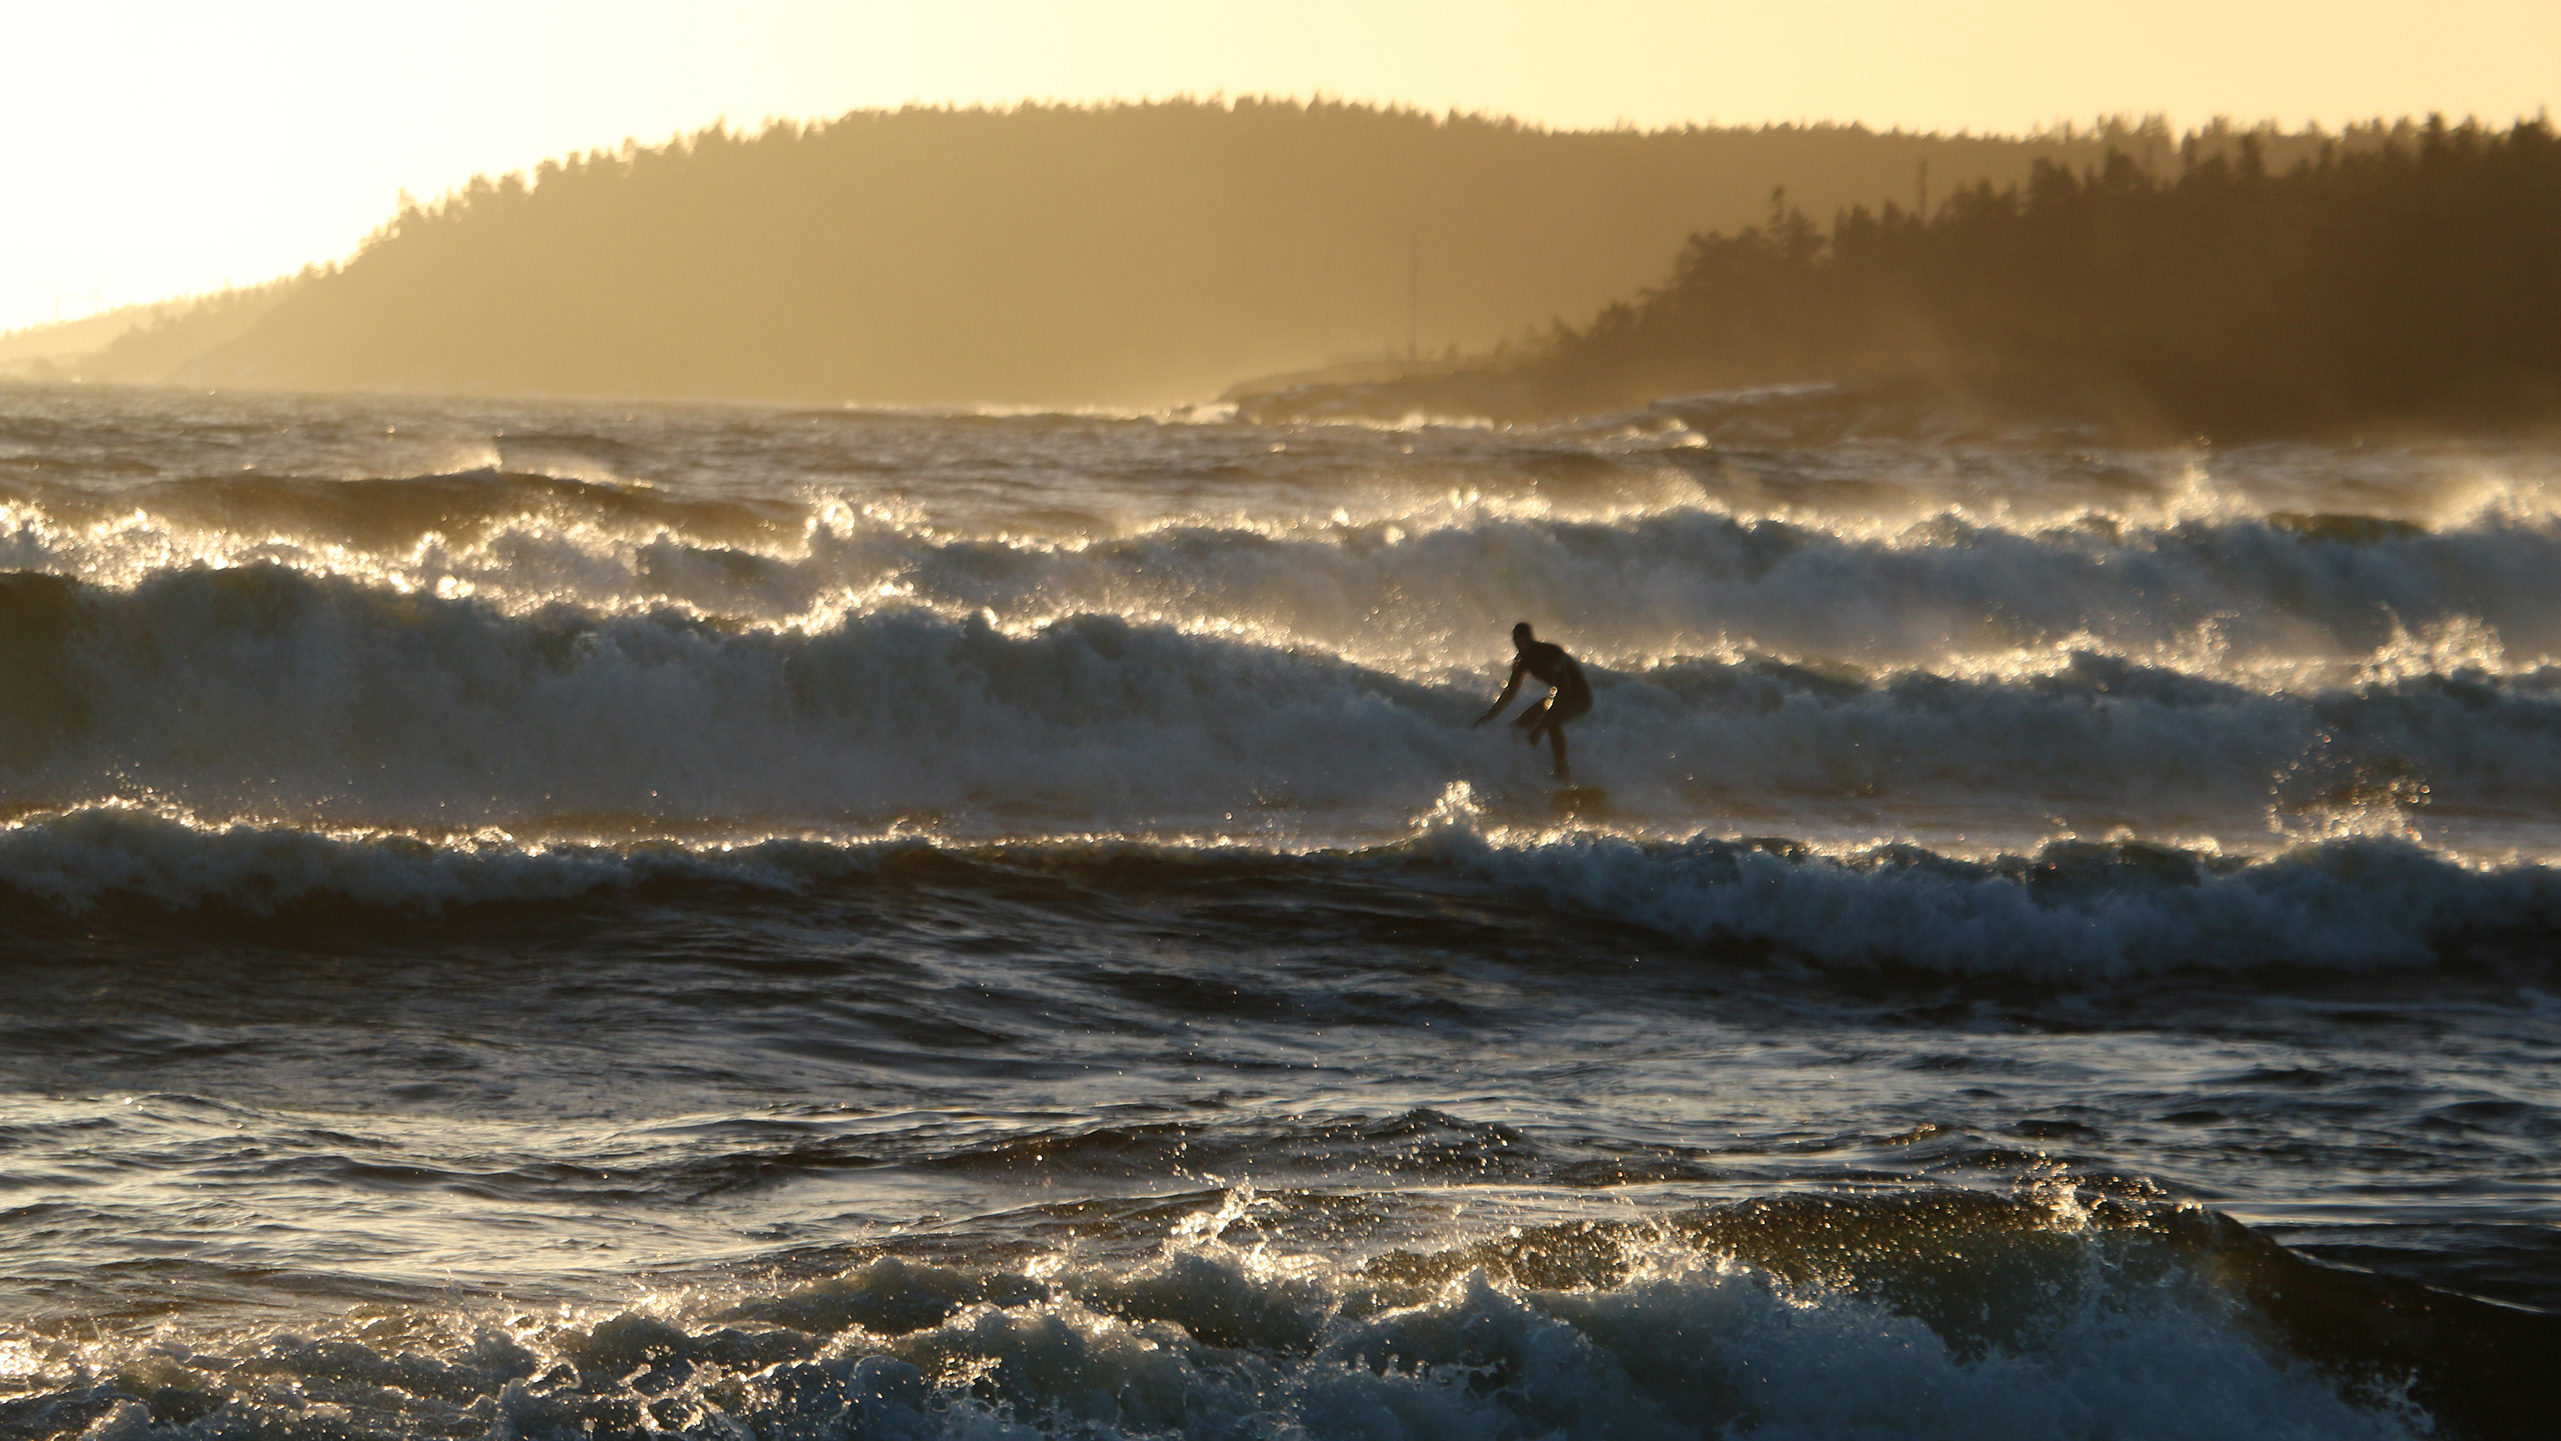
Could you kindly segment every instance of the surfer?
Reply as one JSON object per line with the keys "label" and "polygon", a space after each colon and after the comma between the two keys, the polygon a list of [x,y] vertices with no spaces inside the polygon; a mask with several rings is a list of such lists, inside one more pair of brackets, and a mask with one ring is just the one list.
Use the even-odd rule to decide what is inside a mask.
{"label": "surfer", "polygon": [[1555,763],[1554,776],[1559,783],[1571,781],[1564,724],[1585,714],[1591,707],[1591,690],[1579,665],[1561,646],[1536,640],[1530,622],[1516,623],[1511,632],[1517,653],[1510,676],[1498,700],[1470,726],[1476,729],[1495,717],[1512,701],[1526,673],[1551,687],[1547,696],[1515,718],[1513,727],[1526,733],[1527,741],[1534,749],[1543,733],[1551,743]]}

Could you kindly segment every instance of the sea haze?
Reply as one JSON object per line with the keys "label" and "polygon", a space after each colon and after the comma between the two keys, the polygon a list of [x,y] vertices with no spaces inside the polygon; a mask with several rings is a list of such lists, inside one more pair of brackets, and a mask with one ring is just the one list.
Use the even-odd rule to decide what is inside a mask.
{"label": "sea haze", "polygon": [[[985,414],[265,397],[27,386],[0,391],[0,1402],[6,1437],[1089,1436],[2539,1436],[2561,1404],[2561,978],[2561,449],[2516,442],[2115,450],[2038,432],[1989,441],[1754,431],[1751,399],[1558,425],[1244,425],[1223,414]],[[1484,710],[1522,618],[1585,661],[1597,700],[1572,733],[1576,791]]]}

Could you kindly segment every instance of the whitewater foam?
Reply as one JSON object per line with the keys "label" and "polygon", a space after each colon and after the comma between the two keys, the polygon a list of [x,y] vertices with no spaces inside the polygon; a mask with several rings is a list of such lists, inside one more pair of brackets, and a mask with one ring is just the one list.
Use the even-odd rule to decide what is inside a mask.
{"label": "whitewater foam", "polygon": [[988,613],[1012,627],[1096,612],[1316,646],[1421,680],[1474,653],[1524,612],[1552,618],[1583,654],[1623,667],[1675,655],[1781,654],[1874,668],[2011,669],[2062,648],[2082,648],[2268,688],[2336,682],[2461,632],[2465,664],[2517,673],[2561,653],[2561,535],[2548,515],[2486,509],[2439,529],[2369,517],[2271,512],[2143,526],[2097,512],[2032,524],[1938,513],[1864,533],[1812,520],[1755,519],[1693,504],[1639,505],[1607,517],[1513,514],[1461,497],[1445,515],[1398,502],[1359,516],[1340,505],[1283,523],[1164,519],[1115,537],[1086,509],[1060,531],[958,529],[877,500],[813,493],[786,505],[486,471],[397,481],[338,482],[237,476],[105,494],[58,489],[9,501],[0,515],[0,564],[124,589],[183,566],[274,565],[408,593],[480,597],[516,615],[563,603],[610,615],[676,606],[725,624],[801,630],[893,608]]}
{"label": "whitewater foam", "polygon": [[[1538,761],[1469,722],[1495,687],[1495,673],[1416,682],[1315,651],[1090,613],[1019,628],[918,607],[856,615],[815,631],[738,630],[675,611],[605,616],[562,605],[520,615],[473,598],[407,595],[255,565],[164,573],[127,592],[18,575],[0,583],[16,688],[0,698],[0,774],[21,806],[117,800],[215,819],[276,819],[333,827],[575,829],[579,816],[665,833],[918,825],[987,835],[1245,827],[1325,842],[1384,834],[1460,779],[1491,795],[1537,796]],[[2018,845],[2058,830],[2217,834],[2237,845],[2356,827],[2421,832],[2561,800],[2561,668],[2504,676],[2464,667],[2287,694],[2071,651],[2039,673],[1979,679],[1792,665],[1765,658],[1681,661],[1594,676],[1600,704],[1573,732],[1577,764],[1605,778],[1624,825],[1683,834],[1740,817],[1840,813],[1895,802],[1934,826],[1932,844]]]}
{"label": "whitewater foam", "polygon": [[[391,1336],[362,1328],[86,1347],[71,1371],[55,1346],[25,1358],[18,1417],[87,1426],[89,1438],[457,1431],[528,1437],[612,1428],[803,1436],[1690,1436],[1741,1430],[1767,1437],[2147,1435],[2373,1438],[2434,1434],[2433,1418],[2396,1393],[2328,1374],[2262,1337],[2267,1324],[2202,1266],[2133,1233],[2057,1233],[2026,1246],[2005,1221],[1977,1234],[1909,1235],[1877,1257],[1887,1279],[1901,1253],[1974,1246],[2031,1272],[1983,1287],[1974,1316],[1948,1298],[1891,1300],[1850,1285],[1792,1284],[1722,1248],[1663,1234],[1524,1237],[1441,1280],[1406,1279],[1473,1250],[1363,1267],[1176,1235],[1154,1256],[1119,1262],[1054,1255],[1023,1271],[953,1269],[882,1256],[818,1281],[723,1299],[677,1292],[642,1310],[486,1317],[459,1314]],[[1542,1243],[1589,1254],[1583,1283],[1538,1282]]]}
{"label": "whitewater foam", "polygon": [[[1012,416],[190,394],[44,386],[0,394],[0,1144],[10,1156],[0,1433],[137,1441],[394,1436],[2129,1434],[2540,1435],[2554,1410],[2551,1227],[2551,974],[2561,923],[2561,468],[2535,446],[2080,450],[2053,435],[1917,441],[1818,395],[1701,398],[1555,428],[1256,426],[1221,417]],[[1575,789],[1483,711],[1523,617],[1585,658],[1598,704],[1572,731]]]}
{"label": "whitewater foam", "polygon": [[2561,879],[2537,864],[2476,870],[2402,841],[2367,839],[2315,843],[2249,861],[2137,844],[2052,843],[2031,854],[1968,861],[1901,845],[1826,857],[1782,842],[1708,840],[1644,843],[1588,834],[1529,844],[1502,844],[1457,828],[1440,828],[1427,843],[1428,852],[1509,892],[1642,924],[1697,942],[1761,942],[1823,966],[1907,966],[1938,972],[2077,983],[2194,969],[2240,970],[2292,966],[2347,970],[2429,964],[2449,945],[2481,936],[2549,934],[2561,921]]}
{"label": "whitewater foam", "polygon": [[1354,851],[1292,851],[1234,843],[1167,843],[1115,838],[984,846],[909,836],[676,843],[524,842],[494,831],[437,838],[398,834],[326,834],[289,826],[207,825],[115,807],[23,818],[0,830],[0,888],[77,913],[105,905],[179,909],[210,904],[263,913],[319,900],[398,909],[577,899],[655,884],[744,887],[785,895],[869,877],[928,856],[985,869],[987,884],[1003,887],[1007,874],[1159,873],[1212,886],[1327,874],[1352,882],[1506,898],[1646,927],[1713,957],[1759,946],[1781,960],[1823,968],[1893,967],[2074,986],[2191,970],[2290,968],[2343,971],[2428,965],[2475,942],[2561,935],[2561,877],[2543,865],[2471,866],[2404,841],[2367,838],[2308,843],[2255,859],[2132,843],[2053,842],[2033,852],[1967,860],[1906,845],[1824,851],[1780,840],[1639,841],[1588,832],[1519,832],[1485,826],[1462,799],[1428,818],[1416,839]]}

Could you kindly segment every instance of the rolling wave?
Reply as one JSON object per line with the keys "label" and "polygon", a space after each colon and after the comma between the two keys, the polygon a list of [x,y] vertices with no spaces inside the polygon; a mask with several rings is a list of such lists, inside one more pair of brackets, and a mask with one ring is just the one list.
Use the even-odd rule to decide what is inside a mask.
{"label": "rolling wave", "polygon": [[[0,1018],[14,1287],[0,1327],[0,1433],[127,1441],[398,1436],[2542,1435],[2553,1413],[2551,1317],[2311,1264],[2268,1238],[2532,1308],[2561,1295],[2545,1220],[2554,1116],[2514,1080],[2548,1066],[2561,872],[2561,454],[2519,445],[2104,452],[1887,434],[1825,395],[1707,397],[1545,429],[1321,426],[178,393],[35,386],[0,395],[0,901],[15,1001]],[[1502,727],[1474,730],[1524,615],[1588,661],[1598,704],[1573,730],[1576,789]]]}
{"label": "rolling wave", "polygon": [[1680,1212],[1654,1222],[1585,1222],[1351,1264],[1244,1249],[1226,1240],[1276,1201],[1244,1190],[1211,1196],[1153,1250],[1047,1257],[1037,1267],[963,1263],[892,1249],[845,1257],[824,1274],[668,1294],[653,1308],[550,1315],[447,1308],[392,1329],[358,1324],[121,1344],[22,1343],[0,1419],[16,1431],[115,1437],[626,1433],[909,1436],[1684,1436],[1745,1430],[1766,1437],[2130,1434],[2323,1438],[2525,1434],[2553,1397],[2533,1358],[2551,1342],[2549,1320],[2311,1264],[2219,1217],[2103,1197],[2004,1198],[1949,1192],[1873,1198],[1781,1198]]}
{"label": "rolling wave", "polygon": [[[1420,683],[1314,652],[1084,614],[1018,630],[915,608],[848,617],[819,631],[738,630],[676,611],[606,616],[561,604],[518,615],[477,600],[409,595],[265,565],[165,572],[126,592],[24,574],[0,578],[0,655],[15,683],[0,699],[0,777],[21,806],[120,799],[203,814],[410,828],[600,824],[611,830],[909,823],[1039,834],[1144,826],[1332,829],[1399,824],[1459,780],[1495,796],[1535,793],[1542,763],[1469,726],[1494,678]],[[1647,825],[1758,815],[1794,801],[1912,798],[2052,829],[2057,819],[2314,832],[2369,814],[2399,826],[2421,806],[2511,809],[2561,802],[2561,668],[2504,676],[2469,669],[2276,694],[2081,651],[2041,674],[1970,679],[1910,671],[1876,676],[1760,659],[1685,661],[1596,676],[1600,705],[1574,732],[1577,762],[1604,779],[1621,814]]]}
{"label": "rolling wave", "polygon": [[[1765,953],[1823,970],[1901,969],[2072,987],[2179,971],[2353,970],[2430,965],[2485,943],[2539,942],[2561,934],[2561,875],[2541,865],[2469,866],[2405,841],[2357,838],[2304,844],[2254,860],[2131,842],[2053,841],[2031,852],[1968,860],[1901,844],[1827,852],[1779,839],[1640,841],[1595,834],[1524,834],[1482,824],[1461,803],[1446,807],[1408,840],[1351,851],[1281,852],[1259,847],[1104,840],[971,847],[906,838],[842,841],[785,837],[744,844],[523,843],[496,832],[443,838],[320,833],[287,826],[205,825],[113,807],[27,817],[0,831],[0,888],[47,908],[170,911],[212,905],[263,913],[315,903],[352,904],[387,913],[489,904],[613,899],[643,886],[746,888],[784,897],[940,875],[1094,924],[1137,925],[1151,884],[1243,895],[1261,883],[1369,887],[1525,904],[1647,929],[1704,959]],[[1065,900],[1043,880],[1079,881]]]}
{"label": "rolling wave", "polygon": [[2561,925],[2561,876],[2538,864],[2474,869],[2400,840],[2363,839],[2316,842],[2250,861],[2133,842],[2053,841],[2031,853],[1964,860],[1901,844],[1829,856],[1783,840],[1639,842],[1591,834],[1521,846],[1489,839],[1463,824],[1442,822],[1419,844],[1429,855],[1502,892],[1643,925],[1696,944],[1759,943],[1825,968],[1908,967],[1930,972],[2075,984],[2178,971],[2302,967],[2343,970],[2428,964],[2474,940],[2545,936]]}
{"label": "rolling wave", "polygon": [[1890,525],[1749,516],[1682,504],[1588,520],[1458,506],[1447,513],[1248,524],[1170,523],[1115,537],[1063,539],[1009,530],[980,533],[825,498],[751,501],[487,470],[404,480],[342,482],[248,475],[107,491],[54,488],[0,501],[0,565],[126,588],[185,565],[274,565],[421,594],[478,597],[520,614],[563,603],[618,614],[676,606],[732,626],[777,629],[909,606],[988,613],[1009,626],[1098,612],[1312,644],[1420,679],[1484,648],[1522,614],[1535,615],[1585,654],[1624,667],[1671,655],[1763,652],[1875,668],[2016,664],[2019,654],[2075,647],[2266,685],[2334,682],[2358,667],[2528,669],[2561,651],[2561,524],[2545,513],[2483,508],[2434,528],[2394,517],[2296,512],[2138,522],[2094,510],[2034,523],[1945,513]]}

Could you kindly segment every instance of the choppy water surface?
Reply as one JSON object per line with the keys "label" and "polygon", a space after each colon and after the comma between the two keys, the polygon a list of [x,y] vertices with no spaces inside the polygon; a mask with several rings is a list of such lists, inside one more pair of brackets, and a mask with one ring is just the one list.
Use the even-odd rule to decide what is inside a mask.
{"label": "choppy water surface", "polygon": [[[2148,452],[1693,432],[1667,410],[1548,430],[1246,426],[1198,417],[971,416],[288,398],[17,388],[0,401],[0,1376],[0,1435],[99,1437],[989,1436],[2535,1436],[2552,1427],[2561,1336],[2561,451],[2511,443]],[[1588,660],[1598,691],[1567,798],[1498,727],[1473,732],[1522,617]]]}

